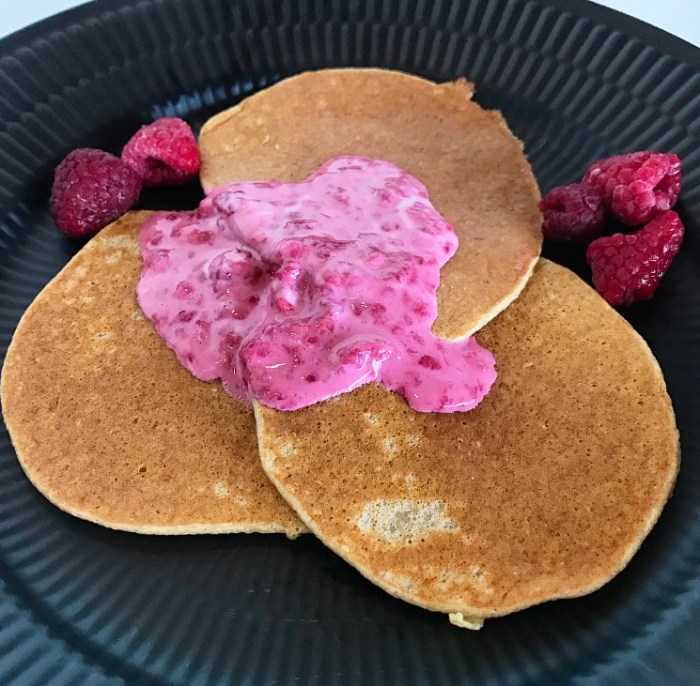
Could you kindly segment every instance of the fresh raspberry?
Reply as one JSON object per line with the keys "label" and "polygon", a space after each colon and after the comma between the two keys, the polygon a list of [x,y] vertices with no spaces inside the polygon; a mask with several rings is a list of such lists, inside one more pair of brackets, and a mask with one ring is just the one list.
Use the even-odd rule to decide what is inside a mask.
{"label": "fresh raspberry", "polygon": [[543,214],[542,230],[545,237],[555,240],[564,240],[589,241],[601,235],[604,227],[604,204],[602,194],[595,188],[586,184],[575,183],[571,185],[556,187],[544,196],[540,202],[539,207]]}
{"label": "fresh raspberry", "polygon": [[677,200],[681,187],[681,162],[677,154],[642,151],[622,155],[596,161],[588,168],[582,181],[596,187],[603,195],[607,210],[625,223],[631,225],[640,225],[650,220],[657,211],[665,211],[671,209]]}
{"label": "fresh raspberry", "polygon": [[151,187],[166,185],[172,186],[181,185],[193,178],[199,171],[200,163],[197,142],[191,129],[186,122],[179,118],[165,117],[144,126],[131,138],[122,151],[122,160],[138,173],[142,180],[144,186]]}
{"label": "fresh raspberry", "polygon": [[82,147],[71,152],[56,168],[50,199],[50,211],[58,227],[69,236],[78,237],[85,236],[93,233],[119,217],[134,205],[140,195],[141,183],[138,175],[118,158],[101,150]]}
{"label": "fresh raspberry", "polygon": [[586,255],[592,271],[594,285],[607,302],[613,305],[627,305],[637,301],[651,298],[681,245],[684,234],[684,227],[678,215],[672,211],[658,213],[650,222],[637,232],[630,234],[617,233],[607,237],[598,238],[589,245]]}

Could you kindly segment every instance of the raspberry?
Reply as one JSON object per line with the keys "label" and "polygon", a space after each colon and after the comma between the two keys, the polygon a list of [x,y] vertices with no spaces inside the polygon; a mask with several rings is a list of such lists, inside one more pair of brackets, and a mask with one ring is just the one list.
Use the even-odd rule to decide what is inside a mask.
{"label": "raspberry", "polygon": [[555,240],[566,240],[589,241],[601,235],[604,227],[604,204],[602,195],[597,189],[589,185],[577,183],[554,188],[541,199],[539,206],[543,214],[542,232],[545,237]]}
{"label": "raspberry", "polygon": [[69,236],[78,237],[85,236],[93,233],[119,217],[134,205],[140,195],[141,183],[138,175],[118,158],[101,150],[82,147],[71,152],[56,168],[50,199],[50,211],[58,227]]}
{"label": "raspberry", "polygon": [[613,305],[627,305],[637,301],[651,298],[681,245],[684,233],[684,227],[678,215],[671,210],[660,213],[645,226],[637,232],[630,234],[617,233],[607,237],[598,238],[589,245],[586,255],[592,271],[594,285],[607,302]]}
{"label": "raspberry", "polygon": [[582,181],[596,187],[603,195],[607,210],[628,225],[640,225],[650,220],[657,211],[666,211],[674,206],[681,189],[681,162],[678,156],[672,153],[667,154],[649,151],[641,151],[600,160],[593,163],[586,172]]}
{"label": "raspberry", "polygon": [[145,187],[152,187],[166,185],[174,186],[184,184],[198,173],[200,164],[197,142],[191,129],[186,122],[178,118],[166,117],[144,126],[128,141],[122,152],[122,160],[138,173]]}

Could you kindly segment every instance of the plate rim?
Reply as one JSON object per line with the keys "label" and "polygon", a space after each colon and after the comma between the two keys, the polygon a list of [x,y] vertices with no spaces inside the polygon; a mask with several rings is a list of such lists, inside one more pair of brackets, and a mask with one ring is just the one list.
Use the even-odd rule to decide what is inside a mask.
{"label": "plate rim", "polygon": [[[631,38],[641,40],[647,44],[688,64],[700,71],[700,47],[659,27],[615,9],[600,5],[591,0],[546,0],[506,0],[509,4],[526,6],[532,4],[545,8],[552,7],[563,13],[570,14],[582,19],[587,19],[621,32]],[[0,60],[15,51],[22,48],[51,31],[63,30],[73,24],[81,24],[86,20],[99,18],[105,14],[123,11],[132,11],[137,8],[157,5],[159,0],[92,0],[41,19],[0,38]]]}

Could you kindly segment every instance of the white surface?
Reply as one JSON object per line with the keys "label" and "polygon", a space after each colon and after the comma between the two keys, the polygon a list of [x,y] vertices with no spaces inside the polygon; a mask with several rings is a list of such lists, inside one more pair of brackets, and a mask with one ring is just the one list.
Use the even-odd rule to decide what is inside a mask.
{"label": "white surface", "polygon": [[637,18],[682,38],[696,46],[700,46],[700,2],[696,0],[595,0],[598,4],[606,6]]}
{"label": "white surface", "polygon": [[[598,0],[598,4],[604,5],[636,17],[678,36],[700,47],[700,0]],[[0,37],[4,36],[32,23],[64,10],[85,3],[78,0],[0,0],[0,5],[4,5],[0,10]]]}
{"label": "white surface", "polygon": [[85,4],[85,0],[0,0],[0,5],[5,5],[0,11],[0,37],[3,37],[30,24],[81,4]]}

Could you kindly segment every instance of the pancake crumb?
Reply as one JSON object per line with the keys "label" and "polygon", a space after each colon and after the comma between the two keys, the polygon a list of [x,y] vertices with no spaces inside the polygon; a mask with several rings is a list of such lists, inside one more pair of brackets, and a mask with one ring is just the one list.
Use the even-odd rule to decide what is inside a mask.
{"label": "pancake crumb", "polygon": [[484,622],[484,618],[469,616],[459,612],[457,613],[450,613],[448,616],[450,623],[458,627],[476,631],[482,629]]}

